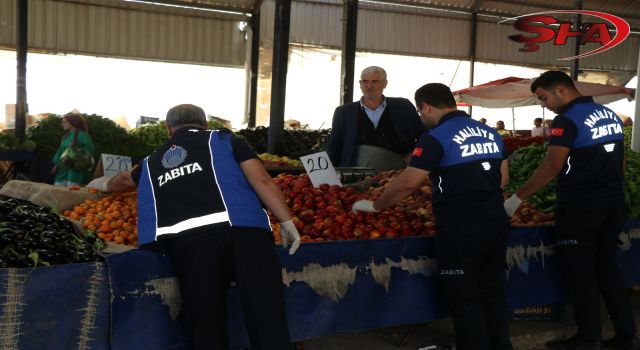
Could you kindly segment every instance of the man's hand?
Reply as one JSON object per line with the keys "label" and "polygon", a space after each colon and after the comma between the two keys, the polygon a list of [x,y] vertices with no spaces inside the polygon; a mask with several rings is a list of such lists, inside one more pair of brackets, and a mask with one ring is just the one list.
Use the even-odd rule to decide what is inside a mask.
{"label": "man's hand", "polygon": [[101,191],[104,192],[108,191],[108,184],[110,180],[111,179],[103,176],[98,178],[97,178],[90,182],[87,186],[87,187],[96,189]]}
{"label": "man's hand", "polygon": [[365,212],[377,212],[377,211],[374,207],[374,202],[369,200],[360,200],[353,203],[352,208],[352,212],[360,211]]}
{"label": "man's hand", "polygon": [[288,244],[291,243],[291,247],[289,250],[289,254],[291,255],[295,253],[299,247],[300,243],[300,235],[295,225],[292,220],[288,220],[280,223],[280,233],[282,245],[285,248],[287,248]]}
{"label": "man's hand", "polygon": [[515,194],[512,195],[512,196],[507,199],[504,203],[504,207],[506,212],[509,217],[512,217],[522,202],[522,200]]}

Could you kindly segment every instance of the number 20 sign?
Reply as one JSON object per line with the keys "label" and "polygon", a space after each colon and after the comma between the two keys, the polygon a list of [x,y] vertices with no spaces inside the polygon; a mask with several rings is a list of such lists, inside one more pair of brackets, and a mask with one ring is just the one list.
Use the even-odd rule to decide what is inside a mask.
{"label": "number 20 sign", "polygon": [[104,176],[110,178],[118,174],[118,173],[130,170],[132,167],[131,157],[116,155],[106,154],[102,154],[102,163]]}
{"label": "number 20 sign", "polygon": [[325,150],[317,153],[301,157],[299,157],[314,187],[318,187],[322,184],[337,185],[342,186],[339,178]]}

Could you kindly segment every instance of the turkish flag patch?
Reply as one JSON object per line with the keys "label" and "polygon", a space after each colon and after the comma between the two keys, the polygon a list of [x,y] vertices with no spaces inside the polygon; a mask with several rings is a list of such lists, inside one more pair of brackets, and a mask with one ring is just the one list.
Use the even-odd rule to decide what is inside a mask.
{"label": "turkish flag patch", "polygon": [[565,129],[559,128],[551,128],[550,132],[551,134],[551,136],[563,136],[564,130]]}
{"label": "turkish flag patch", "polygon": [[415,148],[413,152],[413,156],[420,157],[422,155],[423,149],[423,148],[422,148],[419,147]]}

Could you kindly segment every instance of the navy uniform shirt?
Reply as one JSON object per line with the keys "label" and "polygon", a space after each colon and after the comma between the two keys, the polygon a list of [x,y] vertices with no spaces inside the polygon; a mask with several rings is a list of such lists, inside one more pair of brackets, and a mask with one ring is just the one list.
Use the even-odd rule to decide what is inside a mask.
{"label": "navy uniform shirt", "polygon": [[424,133],[418,142],[412,156],[410,166],[429,171],[432,185],[432,203],[437,222],[441,223],[454,220],[467,219],[498,219],[507,218],[503,205],[504,201],[501,187],[501,163],[506,157],[502,139],[493,128],[472,119],[464,111],[455,111],[445,115],[433,129]]}
{"label": "navy uniform shirt", "polygon": [[606,107],[594,102],[592,97],[583,96],[575,99],[564,108],[559,115],[554,118],[551,128],[549,144],[570,148],[567,160],[557,177],[557,195],[558,201],[568,201],[599,197],[614,197],[623,198],[623,168],[624,150],[622,120],[612,111]]}

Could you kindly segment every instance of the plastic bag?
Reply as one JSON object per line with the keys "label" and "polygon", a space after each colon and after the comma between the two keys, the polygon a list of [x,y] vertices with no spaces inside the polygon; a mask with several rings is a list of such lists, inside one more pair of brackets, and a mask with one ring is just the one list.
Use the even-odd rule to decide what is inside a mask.
{"label": "plastic bag", "polygon": [[94,167],[95,163],[93,157],[89,152],[84,149],[77,147],[68,147],[62,154],[60,157],[60,164],[64,167],[70,169],[82,171],[90,170]]}

